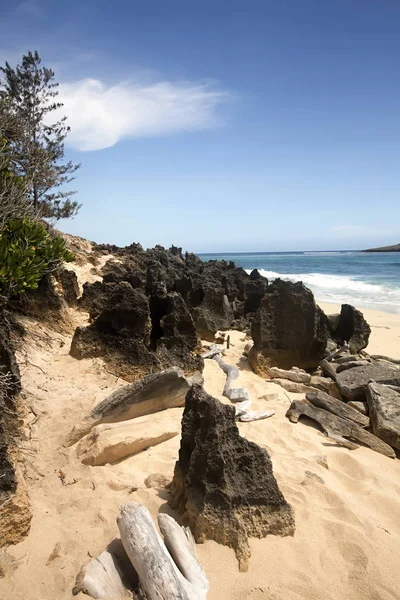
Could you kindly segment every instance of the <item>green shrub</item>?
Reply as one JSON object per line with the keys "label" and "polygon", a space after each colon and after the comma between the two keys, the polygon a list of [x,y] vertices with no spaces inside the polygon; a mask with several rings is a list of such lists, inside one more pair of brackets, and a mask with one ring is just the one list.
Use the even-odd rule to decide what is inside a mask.
{"label": "green shrub", "polygon": [[6,296],[17,295],[27,290],[36,289],[40,281],[45,274],[56,270],[64,262],[71,262],[75,256],[67,250],[65,242],[61,237],[51,237],[43,224],[27,217],[23,219],[14,219],[8,222],[0,232],[0,293]]}

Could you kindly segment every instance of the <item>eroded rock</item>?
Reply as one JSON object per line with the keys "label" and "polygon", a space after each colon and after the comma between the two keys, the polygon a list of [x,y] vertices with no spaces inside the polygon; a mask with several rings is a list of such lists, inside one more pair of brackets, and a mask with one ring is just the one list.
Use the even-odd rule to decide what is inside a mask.
{"label": "eroded rock", "polygon": [[355,354],[367,347],[371,330],[362,313],[354,307],[348,304],[342,304],[341,311],[338,322],[333,332],[334,339],[341,345],[345,342],[348,342],[350,351],[351,353]]}
{"label": "eroded rock", "polygon": [[268,286],[259,308],[252,322],[251,331],[254,344],[249,356],[250,363],[256,372],[267,375],[269,367],[276,366],[283,369],[290,369],[294,366],[306,369],[315,368],[322,359],[324,355],[328,337],[328,321],[321,309],[316,305],[312,292],[300,282],[294,283],[277,279]]}
{"label": "eroded rock", "polygon": [[370,417],[374,434],[400,451],[400,393],[386,386],[371,382],[367,387],[366,394],[369,410]]}
{"label": "eroded rock", "polygon": [[282,495],[273,474],[271,460],[266,450],[240,436],[235,420],[235,407],[222,404],[210,396],[199,386],[194,386],[187,394],[185,408],[182,420],[182,432],[181,445],[172,483],[170,505],[183,515],[183,519],[190,527],[197,542],[203,542],[208,538],[234,548],[241,571],[247,571],[250,554],[248,537],[263,537],[270,532],[279,535],[292,535],[295,529],[293,511]]}
{"label": "eroded rock", "polygon": [[395,385],[400,386],[400,369],[394,365],[392,366],[388,363],[384,364],[375,362],[376,363],[369,364],[337,373],[336,377],[336,381],[342,395],[349,400],[359,400],[364,401],[366,398],[366,387],[371,380],[380,383]]}

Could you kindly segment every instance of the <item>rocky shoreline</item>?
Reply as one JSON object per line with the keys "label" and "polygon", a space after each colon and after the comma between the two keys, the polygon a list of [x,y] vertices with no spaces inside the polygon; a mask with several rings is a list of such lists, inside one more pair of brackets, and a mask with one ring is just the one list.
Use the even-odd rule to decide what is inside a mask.
{"label": "rocky shoreline", "polygon": [[[63,468],[59,477],[63,487],[80,485],[94,469],[105,474],[118,471],[118,464],[138,464],[147,447],[173,447],[176,463],[169,504],[186,518],[197,541],[213,540],[234,548],[242,571],[249,568],[250,547],[246,536],[264,537],[268,532],[290,536],[294,533],[296,511],[292,512],[293,497],[287,498],[284,476],[276,482],[270,466],[275,456],[239,435],[238,425],[251,400],[256,410],[247,421],[268,417],[284,419],[287,427],[306,417],[319,425],[324,439],[342,452],[362,451],[367,445],[380,459],[395,458],[400,448],[398,409],[400,405],[400,369],[398,361],[366,354],[371,329],[360,311],[344,304],[338,314],[325,315],[305,285],[277,280],[270,283],[255,270],[250,274],[226,261],[203,261],[174,247],[168,250],[159,246],[147,251],[135,244],[127,248],[91,245],[77,238],[69,238],[77,256],[76,265],[44,280],[38,290],[19,302],[3,308],[2,365],[9,372],[13,363],[15,386],[5,406],[17,417],[10,436],[2,435],[3,451],[10,477],[10,488],[0,491],[1,520],[13,534],[12,540],[2,531],[5,543],[20,543],[29,530],[31,514],[27,503],[21,513],[21,479],[16,457],[21,431],[20,378],[14,352],[21,367],[21,348],[25,348],[25,366],[34,365],[35,377],[50,372],[27,351],[38,333],[64,340],[63,360],[77,373],[97,364],[117,385],[98,402],[82,400],[77,416],[73,403],[58,424],[53,441],[56,455],[65,454],[78,475],[69,479]],[[250,388],[241,388],[237,399],[227,383],[211,396],[206,394],[211,363],[229,370],[233,356],[237,356],[237,374],[241,379],[248,373]],[[253,398],[255,382],[257,386],[276,389],[281,405],[275,403],[268,391],[263,400]],[[228,362],[209,360],[203,344],[216,343],[218,354],[225,354]],[[199,468],[208,452],[210,469]],[[23,374],[23,396],[31,392]],[[271,431],[260,420],[256,432]],[[246,475],[237,464],[253,465]],[[219,400],[237,405],[223,408]],[[265,402],[275,410],[262,411]],[[228,491],[223,488],[228,479],[231,483]],[[179,456],[176,448],[182,434]],[[61,416],[54,415],[54,425]]]}

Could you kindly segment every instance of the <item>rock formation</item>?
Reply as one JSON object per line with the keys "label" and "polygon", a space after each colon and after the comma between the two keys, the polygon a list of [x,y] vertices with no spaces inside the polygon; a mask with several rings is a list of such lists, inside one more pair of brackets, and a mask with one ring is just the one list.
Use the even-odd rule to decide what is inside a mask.
{"label": "rock formation", "polygon": [[348,342],[351,354],[356,354],[367,347],[371,330],[362,313],[349,304],[343,304],[341,308],[341,312],[335,322],[330,318],[331,332],[331,336],[339,345],[343,345],[345,341]]}
{"label": "rock formation", "polygon": [[316,367],[324,355],[328,337],[328,324],[326,316],[316,304],[312,292],[300,282],[294,283],[278,279],[268,286],[252,322],[251,331],[254,344],[249,356],[250,363],[254,370],[260,374],[268,375],[268,367],[275,366],[285,369],[289,369],[295,366],[306,369]]}
{"label": "rock formation", "polygon": [[160,246],[145,251],[138,243],[125,248],[118,248],[114,246],[94,246],[97,253],[112,252],[119,260],[109,260],[104,268],[103,281],[84,285],[83,294],[77,303],[80,308],[89,312],[91,324],[88,328],[77,328],[71,348],[71,354],[77,358],[102,356],[116,374],[131,381],[150,372],[177,364],[188,373],[202,368],[201,359],[197,356],[200,338],[213,341],[217,331],[233,327],[244,328],[249,325],[244,316],[258,307],[266,286],[266,280],[260,276],[251,278],[243,269],[225,261],[210,261],[206,263],[192,253],[183,256],[180,248],[172,247],[169,251]]}
{"label": "rock formation", "polygon": [[400,451],[400,392],[390,388],[390,387],[372,382],[367,387],[366,393],[371,421],[374,433],[383,440]]}
{"label": "rock formation", "polygon": [[182,434],[180,450],[171,487],[170,505],[182,514],[183,521],[189,525],[197,542],[204,542],[207,538],[231,546],[235,550],[240,570],[247,571],[250,553],[248,537],[263,537],[269,533],[280,535],[292,535],[295,529],[293,511],[282,495],[273,474],[271,460],[266,450],[240,436],[235,421],[235,408],[224,405],[210,396],[199,386],[194,386],[187,394],[182,423]]}
{"label": "rock formation", "polygon": [[375,362],[368,365],[354,368],[337,373],[336,377],[336,381],[342,395],[349,400],[358,401],[356,400],[364,401],[366,398],[366,390],[369,382],[372,380],[378,383],[388,384],[400,386],[400,368],[393,365]]}

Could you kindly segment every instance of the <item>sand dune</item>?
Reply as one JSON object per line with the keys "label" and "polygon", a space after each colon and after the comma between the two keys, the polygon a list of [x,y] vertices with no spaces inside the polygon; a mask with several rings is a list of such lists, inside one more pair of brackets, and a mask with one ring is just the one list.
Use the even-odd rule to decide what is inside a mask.
{"label": "sand dune", "polygon": [[[196,548],[210,582],[209,600],[322,600],[394,600],[400,598],[400,572],[397,565],[400,548],[400,461],[389,459],[365,448],[352,451],[332,445],[316,428],[301,423],[292,424],[284,416],[292,398],[301,396],[288,393],[251,372],[243,355],[243,333],[231,332],[232,346],[225,359],[241,368],[238,385],[248,386],[253,410],[275,409],[276,414],[268,420],[239,424],[241,434],[267,448],[272,458],[274,471],[282,491],[295,510],[296,532],[294,537],[282,538],[271,536],[261,540],[251,540],[252,554],[248,573],[239,573],[233,550],[210,541]],[[53,333],[30,319],[25,323],[35,334],[26,347],[30,361],[21,367],[27,403],[39,416],[35,423],[26,427],[27,438],[22,451],[33,511],[32,531],[23,542],[0,554],[5,576],[0,579],[0,598],[6,600],[63,600],[71,598],[75,577],[82,564],[101,552],[117,533],[116,518],[120,504],[130,499],[144,503],[155,517],[160,510],[174,514],[167,505],[168,491],[161,489],[146,489],[143,480],[151,473],[162,473],[171,478],[179,446],[179,436],[113,465],[94,467],[82,465],[76,454],[76,447],[65,448],[62,441],[85,412],[123,383],[107,372],[101,360],[76,360],[68,355],[70,337]],[[364,311],[373,328],[370,351],[399,357],[400,316]],[[221,394],[225,377],[215,361],[206,360],[205,389],[225,403]],[[181,411],[175,408],[170,417],[179,425]],[[328,469],[320,465],[320,456],[326,457]],[[59,477],[60,468],[65,475],[65,486]],[[54,548],[57,556],[48,562]],[[26,421],[34,421],[31,412]]]}

